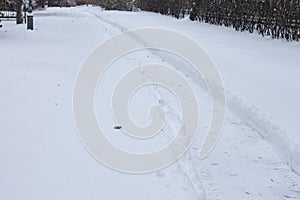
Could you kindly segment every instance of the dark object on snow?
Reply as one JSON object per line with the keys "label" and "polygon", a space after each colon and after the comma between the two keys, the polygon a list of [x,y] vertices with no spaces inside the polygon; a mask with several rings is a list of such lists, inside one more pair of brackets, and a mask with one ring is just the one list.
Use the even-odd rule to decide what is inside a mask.
{"label": "dark object on snow", "polygon": [[120,125],[116,126],[113,128],[119,130],[122,129],[122,126],[118,126]]}
{"label": "dark object on snow", "polygon": [[29,30],[33,30],[33,15],[32,14],[28,14],[27,17],[27,29]]}

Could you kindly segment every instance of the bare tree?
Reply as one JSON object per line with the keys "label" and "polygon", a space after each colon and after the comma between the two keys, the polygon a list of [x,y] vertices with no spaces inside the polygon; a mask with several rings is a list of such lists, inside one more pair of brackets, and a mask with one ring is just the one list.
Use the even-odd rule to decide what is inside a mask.
{"label": "bare tree", "polygon": [[35,1],[36,3],[36,7],[39,7],[44,8],[46,3],[46,0],[37,0]]}
{"label": "bare tree", "polygon": [[18,24],[22,24],[23,22],[22,7],[22,0],[16,0],[16,23]]}

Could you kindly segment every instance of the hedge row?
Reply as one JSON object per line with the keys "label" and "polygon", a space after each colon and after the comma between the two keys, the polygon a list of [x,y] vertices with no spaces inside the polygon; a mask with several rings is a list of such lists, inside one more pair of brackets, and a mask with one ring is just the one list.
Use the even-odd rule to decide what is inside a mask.
{"label": "hedge row", "polygon": [[183,17],[187,14],[190,14],[190,19],[213,24],[231,27],[238,31],[243,31],[256,32],[263,36],[270,36],[273,38],[283,38],[289,41],[294,40],[300,40],[300,0],[137,0],[137,6],[143,10],[161,13],[167,15],[171,15],[177,18]]}

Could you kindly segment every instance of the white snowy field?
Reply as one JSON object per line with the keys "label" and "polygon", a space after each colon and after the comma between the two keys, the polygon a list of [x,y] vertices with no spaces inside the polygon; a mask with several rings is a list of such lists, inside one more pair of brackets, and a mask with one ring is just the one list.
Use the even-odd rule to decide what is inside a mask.
{"label": "white snowy field", "polygon": [[[104,11],[97,7],[84,7],[70,8],[49,8],[44,11],[35,12],[35,31],[27,31],[25,25],[16,25],[11,21],[2,22],[3,26],[0,30],[0,92],[0,199],[162,199],[222,199],[226,200],[289,199],[300,199],[300,178],[296,173],[300,174],[300,126],[298,122],[300,118],[300,83],[300,61],[298,56],[300,51],[300,43],[279,41],[261,37],[254,34],[240,33],[227,28],[192,22],[187,19],[179,20],[169,17],[147,12],[132,12]],[[124,174],[108,168],[94,160],[83,147],[77,134],[73,118],[72,97],[75,80],[81,65],[93,49],[105,40],[118,33],[137,27],[160,27],[178,31],[190,37],[203,46],[216,64],[223,78],[227,94],[227,113],[222,137],[213,152],[204,160],[198,159],[200,137],[186,154],[174,164],[158,172],[141,175]],[[176,123],[178,111],[176,103],[169,105],[169,124],[166,128],[164,137],[153,139],[154,144],[133,142],[112,128],[114,125],[108,105],[110,98],[99,99],[98,115],[109,138],[119,145],[132,151],[153,150],[170,138]],[[154,52],[141,52],[125,56],[113,65],[100,92],[109,97],[115,81],[130,67],[151,62],[176,64],[171,56]],[[154,88],[150,88],[137,94],[130,108],[133,118],[142,124],[147,122],[145,102],[148,107],[158,99],[168,102],[174,102],[166,90]],[[196,75],[186,72],[186,77],[198,92],[199,106],[208,105],[209,99]],[[199,132],[200,136],[207,128],[204,124]],[[204,109],[202,113],[209,116],[210,112]],[[121,64],[124,68],[118,68]]]}

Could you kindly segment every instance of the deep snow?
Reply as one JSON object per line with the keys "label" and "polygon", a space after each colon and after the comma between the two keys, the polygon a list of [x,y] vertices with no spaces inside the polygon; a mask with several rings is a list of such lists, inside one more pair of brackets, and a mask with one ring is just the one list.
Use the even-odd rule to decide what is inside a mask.
{"label": "deep snow", "polygon": [[[3,22],[4,27],[0,31],[0,89],[1,93],[0,106],[1,111],[0,144],[0,199],[61,199],[65,198],[80,199],[229,199],[300,199],[300,179],[285,162],[293,163],[293,168],[299,172],[299,156],[293,148],[300,144],[298,119],[300,118],[299,95],[299,43],[294,42],[290,43],[262,38],[256,35],[239,33],[227,28],[181,20],[146,12],[133,12],[104,11],[96,7],[77,7],[73,8],[53,8],[35,13],[35,31],[25,31],[25,25],[16,26],[13,22]],[[204,160],[198,160],[198,151],[201,134],[206,128],[205,120],[199,132],[200,136],[187,154],[173,165],[156,173],[136,176],[117,172],[106,167],[95,161],[82,146],[75,130],[72,113],[72,94],[75,78],[81,64],[91,51],[101,42],[113,35],[128,29],[149,26],[168,28],[184,33],[204,46],[217,65],[223,77],[227,92],[228,112],[221,140],[209,157]],[[154,88],[149,88],[137,95],[132,104],[132,117],[141,124],[148,122],[144,115],[146,111],[141,101],[149,100],[149,105],[159,99],[164,99],[168,103],[169,125],[164,136],[153,140],[154,144],[145,143],[133,143],[110,128],[114,125],[111,117],[105,117],[104,129],[111,133],[107,136],[117,144],[126,148],[130,147],[132,151],[151,150],[168,140],[176,126],[178,110],[177,105],[165,90]],[[123,71],[116,68],[122,64],[125,71],[133,65],[154,61],[176,66],[177,60],[169,55],[152,52],[143,52],[125,56],[111,71],[112,80],[108,74],[106,85],[113,87],[112,83]],[[199,95],[199,105],[209,105],[209,99],[197,76],[182,69]],[[106,105],[111,99],[107,98],[98,104],[99,113],[103,112],[111,116]],[[106,86],[101,91],[110,96],[111,88]],[[203,115],[209,115],[209,110],[203,109]]]}

